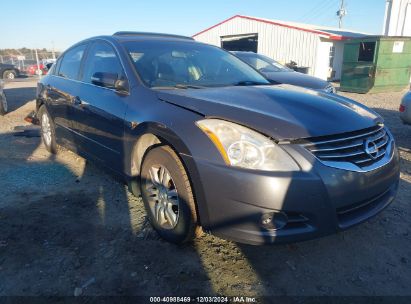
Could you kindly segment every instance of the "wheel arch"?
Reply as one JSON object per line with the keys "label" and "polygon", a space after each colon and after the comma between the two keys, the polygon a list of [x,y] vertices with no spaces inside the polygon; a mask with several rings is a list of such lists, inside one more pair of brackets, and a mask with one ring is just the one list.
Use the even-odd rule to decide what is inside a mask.
{"label": "wheel arch", "polygon": [[[138,138],[131,144],[129,156],[129,170],[130,178],[128,183],[130,191],[135,195],[140,196],[141,192],[140,187],[140,175],[141,167],[144,157],[149,150],[160,145],[167,145],[171,147],[183,165],[188,175],[194,198],[197,210],[198,219],[200,224],[208,222],[208,212],[204,202],[204,193],[201,184],[194,182],[200,180],[197,169],[191,157],[191,153],[187,145],[178,134],[166,126],[158,123],[146,122],[141,125],[133,136],[133,138]],[[182,155],[189,156],[183,158]]]}
{"label": "wheel arch", "polygon": [[131,176],[139,176],[143,159],[148,150],[154,146],[164,143],[164,139],[150,132],[142,134],[134,144],[131,155],[130,163],[131,165],[130,170]]}
{"label": "wheel arch", "polygon": [[[129,170],[128,174],[132,176],[138,176],[140,172],[141,164],[145,154],[148,150],[154,146],[162,144],[169,145],[181,159],[181,154],[191,155],[191,154],[187,145],[176,132],[172,130],[168,127],[162,124],[153,122],[144,122],[137,127],[134,132],[129,135],[131,139],[131,146],[129,149]],[[184,165],[183,159],[182,161]]]}

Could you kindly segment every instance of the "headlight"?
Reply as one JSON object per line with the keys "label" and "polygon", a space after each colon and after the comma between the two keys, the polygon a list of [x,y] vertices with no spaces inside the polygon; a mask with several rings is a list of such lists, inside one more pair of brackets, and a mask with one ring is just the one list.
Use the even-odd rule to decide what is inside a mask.
{"label": "headlight", "polygon": [[223,120],[215,119],[206,119],[196,122],[200,129],[204,131],[218,149],[227,165],[251,169],[270,171],[296,171],[300,169],[292,158],[277,144],[267,137],[257,132],[243,126]]}

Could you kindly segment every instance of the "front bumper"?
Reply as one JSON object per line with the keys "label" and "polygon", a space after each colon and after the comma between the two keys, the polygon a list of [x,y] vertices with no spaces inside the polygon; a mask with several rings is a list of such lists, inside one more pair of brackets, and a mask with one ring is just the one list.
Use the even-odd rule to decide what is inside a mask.
{"label": "front bumper", "polygon": [[[328,167],[313,158],[308,151],[303,156],[305,163],[301,172],[269,172],[255,171],[218,165],[202,160],[197,160],[187,156],[183,156],[194,162],[198,173],[198,180],[193,180],[193,186],[201,185],[203,198],[200,203],[205,204],[199,207],[203,228],[213,234],[223,238],[244,243],[255,244],[287,243],[311,239],[335,233],[360,223],[377,214],[392,202],[397,191],[399,178],[399,163],[397,150],[395,148],[392,159],[385,165],[377,169],[367,172],[356,172]],[[262,222],[263,216],[273,213],[277,214],[281,211],[282,219],[287,218],[287,223],[280,229],[275,230],[267,228]]]}

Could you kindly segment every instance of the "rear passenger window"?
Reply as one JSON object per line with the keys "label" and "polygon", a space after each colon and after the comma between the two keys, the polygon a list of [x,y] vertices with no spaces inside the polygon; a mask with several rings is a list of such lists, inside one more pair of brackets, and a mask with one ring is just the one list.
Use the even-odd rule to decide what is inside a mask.
{"label": "rear passenger window", "polygon": [[77,80],[81,63],[86,47],[86,45],[85,44],[73,48],[69,50],[65,53],[63,58],[62,58],[58,74],[59,76],[64,77],[69,79],[73,79]]}
{"label": "rear passenger window", "polygon": [[92,83],[92,78],[95,73],[103,73],[112,77],[116,79],[123,79],[125,75],[124,74],[122,66],[119,59],[116,54],[112,46],[107,43],[103,42],[95,42],[92,46],[88,52],[87,59],[85,63],[84,68],[82,80],[87,83]]}

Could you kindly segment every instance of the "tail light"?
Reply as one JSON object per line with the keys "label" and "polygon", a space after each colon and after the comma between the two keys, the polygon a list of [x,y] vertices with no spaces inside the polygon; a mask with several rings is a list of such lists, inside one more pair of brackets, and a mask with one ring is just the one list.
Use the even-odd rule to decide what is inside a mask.
{"label": "tail light", "polygon": [[405,112],[406,108],[405,106],[401,104],[399,108],[400,113],[401,112]]}

